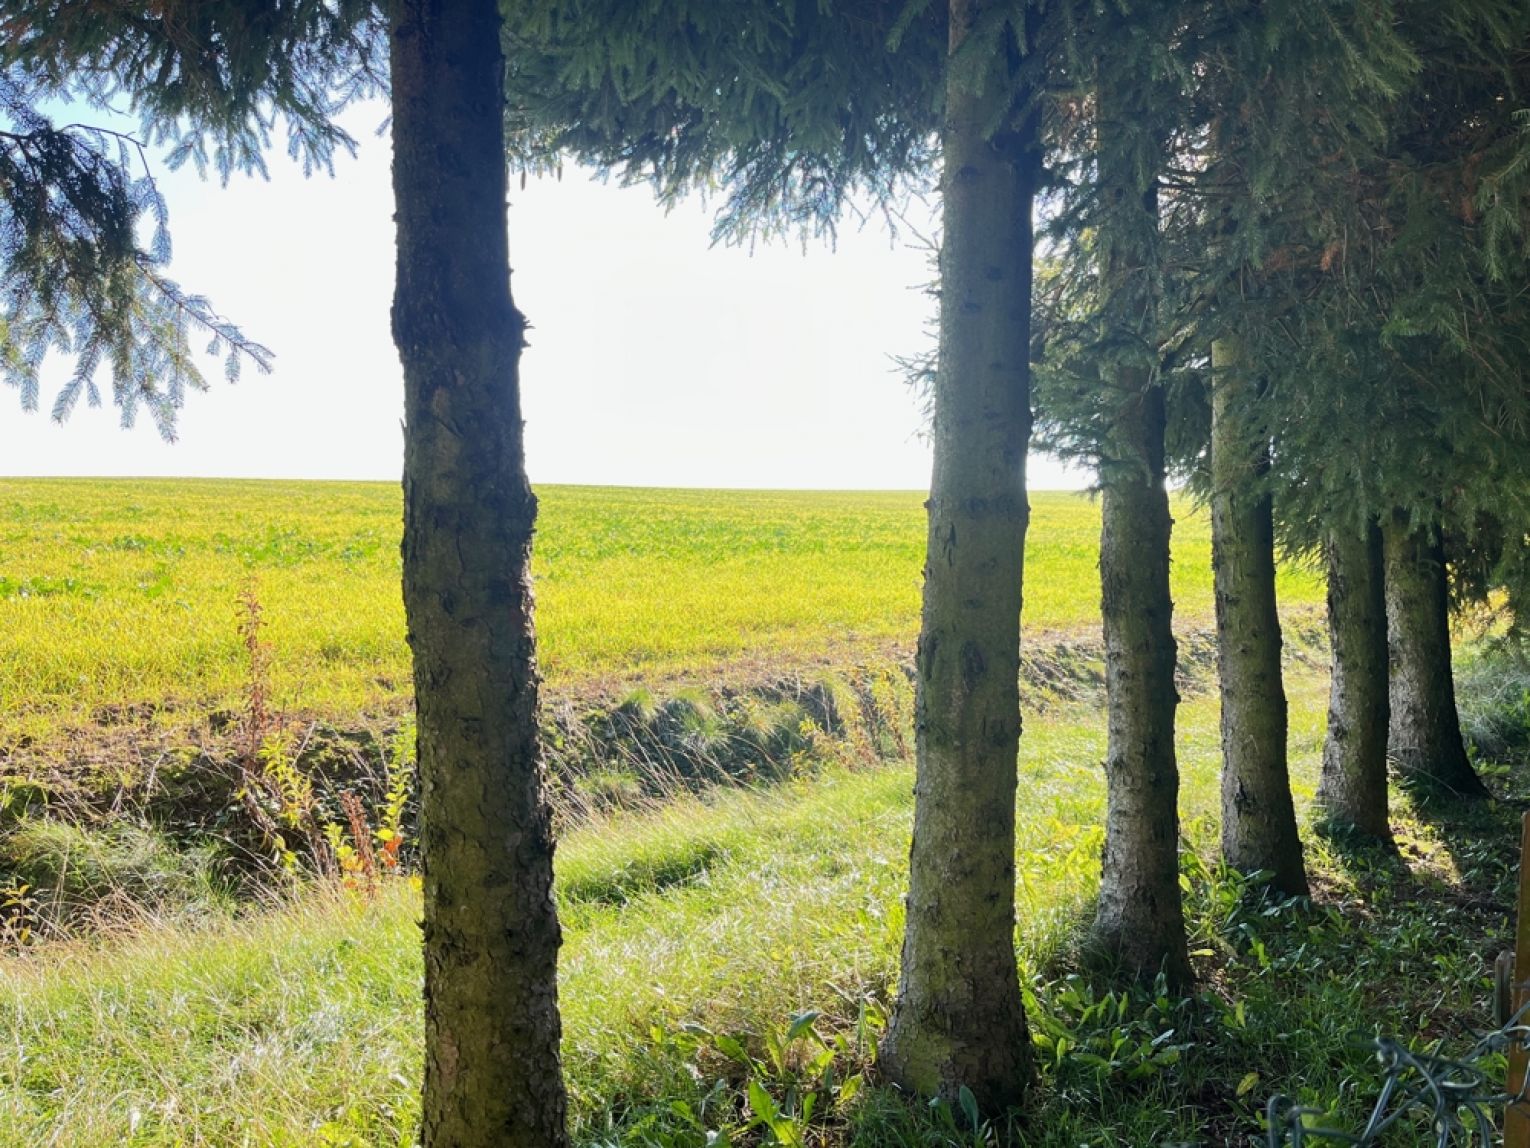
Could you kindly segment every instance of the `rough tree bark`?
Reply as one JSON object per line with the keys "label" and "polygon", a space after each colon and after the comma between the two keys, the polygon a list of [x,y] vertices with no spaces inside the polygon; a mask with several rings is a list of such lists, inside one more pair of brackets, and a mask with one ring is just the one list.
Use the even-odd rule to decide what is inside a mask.
{"label": "rough tree bark", "polygon": [[398,257],[392,325],[405,376],[405,427],[403,585],[416,691],[424,880],[426,1062],[421,1137],[427,1147],[560,1148],[567,1143],[555,972],[560,933],[551,892],[553,847],[536,718],[538,688],[529,561],[536,506],[525,472],[518,374],[524,323],[509,294],[500,20],[496,0],[398,0],[393,9],[391,64]]}
{"label": "rough tree bark", "polygon": [[1456,705],[1451,661],[1448,576],[1441,544],[1424,530],[1412,530],[1406,514],[1397,511],[1382,525],[1388,638],[1390,653],[1390,720],[1388,749],[1401,774],[1423,791],[1467,797],[1485,797],[1489,793],[1467,758]]}
{"label": "rough tree bark", "polygon": [[[1178,779],[1174,741],[1176,648],[1169,583],[1171,518],[1164,471],[1165,397],[1144,367],[1115,362],[1104,367],[1113,407],[1101,441],[1102,528],[1100,565],[1105,646],[1108,720],[1106,833],[1094,934],[1098,946],[1118,960],[1127,975],[1150,979],[1161,970],[1172,984],[1191,982],[1179,883],[1177,803]],[[1101,289],[1108,326],[1115,337],[1151,338],[1153,249],[1157,226],[1156,175],[1133,160],[1121,137],[1148,122],[1144,109],[1128,106],[1112,76],[1099,78],[1100,184],[1112,202],[1110,218],[1101,226]]]}
{"label": "rough tree bark", "polygon": [[[965,1084],[986,1112],[1019,1104],[1030,1079],[1030,1048],[1015,958],[1015,806],[1020,719],[1018,689],[1023,544],[1028,518],[1024,468],[1031,424],[1028,366],[1032,246],[1031,211],[1038,170],[1035,122],[993,135],[1013,106],[1014,94],[991,78],[981,93],[957,79],[950,81],[944,137],[944,238],[941,257],[941,328],[933,426],[935,460],[928,510],[928,547],[917,668],[917,773],[906,929],[897,999],[879,1058],[884,1075],[913,1092],[953,1097]],[[984,12],[978,0],[952,0],[952,52]]]}
{"label": "rough tree bark", "polygon": [[1236,339],[1224,339],[1214,343],[1211,442],[1211,515],[1223,765],[1221,783],[1221,841],[1224,862],[1241,872],[1269,871],[1271,888],[1287,895],[1307,895],[1308,885],[1290,785],[1287,755],[1288,720],[1281,665],[1282,638],[1276,600],[1273,509],[1270,494],[1260,489],[1260,479],[1269,466],[1269,448],[1251,415],[1258,398],[1257,384],[1243,373],[1244,357]]}
{"label": "rough tree bark", "polygon": [[1327,614],[1331,651],[1331,682],[1328,718],[1316,804],[1321,822],[1328,828],[1360,834],[1390,847],[1394,845],[1388,815],[1387,764],[1387,734],[1389,721],[1387,628],[1383,579],[1381,530],[1372,522],[1361,532],[1343,529],[1330,530],[1323,543],[1328,576]]}

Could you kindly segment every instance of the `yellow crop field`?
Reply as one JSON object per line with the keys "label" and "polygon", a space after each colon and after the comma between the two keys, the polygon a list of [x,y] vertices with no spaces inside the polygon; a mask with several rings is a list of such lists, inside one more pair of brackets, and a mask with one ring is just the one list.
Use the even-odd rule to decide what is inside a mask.
{"label": "yellow crop field", "polygon": [[[0,746],[131,708],[136,713],[200,713],[236,704],[247,661],[239,633],[241,592],[251,585],[261,604],[277,705],[339,718],[406,699],[409,674],[399,582],[400,491],[394,484],[199,480],[54,480],[0,479]],[[556,689],[650,677],[693,676],[743,664],[786,665],[911,642],[917,630],[924,529],[922,494],[717,491],[547,486],[539,491],[542,509],[535,561],[543,674]],[[1034,494],[1024,622],[1032,632],[1087,633],[1098,624],[1098,504],[1081,494]],[[1184,500],[1178,502],[1174,576],[1177,616],[1186,627],[1209,626],[1212,607],[1207,519]],[[1287,604],[1309,611],[1320,602],[1320,580],[1300,568],[1283,571],[1281,589]]]}

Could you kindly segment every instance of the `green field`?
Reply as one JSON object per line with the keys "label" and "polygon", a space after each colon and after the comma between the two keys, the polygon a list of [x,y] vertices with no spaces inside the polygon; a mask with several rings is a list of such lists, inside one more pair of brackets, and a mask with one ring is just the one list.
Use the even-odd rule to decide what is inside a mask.
{"label": "green field", "polygon": [[[398,707],[409,678],[399,586],[400,492],[393,484],[190,480],[28,480],[0,479],[0,747],[24,734],[35,740],[134,706],[173,724],[235,704],[247,671],[239,633],[241,591],[253,580],[274,654],[273,681],[278,705],[339,720],[361,712]],[[708,677],[724,666],[791,663],[910,644],[917,627],[924,540],[923,496],[912,493],[786,493],[551,487],[540,490],[542,514],[535,555],[542,669],[554,689],[659,677]],[[1098,624],[1098,504],[1082,495],[1034,494],[1024,622],[1032,634],[1093,632]],[[1182,500],[1176,508],[1174,591],[1181,626],[1208,627],[1212,608],[1207,519]],[[1303,609],[1320,603],[1320,580],[1297,568],[1281,575],[1284,602]]]}
{"label": "green field", "polygon": [[[1002,1122],[976,1134],[948,1109],[912,1103],[875,1083],[872,1057],[896,977],[912,806],[907,730],[871,753],[865,729],[834,739],[764,693],[740,701],[744,719],[782,707],[803,743],[777,785],[677,787],[656,800],[599,805],[566,822],[557,857],[565,1065],[580,1148],[705,1148],[718,1144],[945,1148],[1255,1142],[1263,1099],[1283,1091],[1355,1128],[1379,1085],[1373,1054],[1356,1041],[1377,1030],[1455,1034],[1482,1025],[1487,953],[1500,946],[1513,889],[1507,804],[1452,824],[1394,807],[1402,861],[1341,853],[1304,827],[1316,902],[1275,904],[1217,866],[1219,710],[1204,658],[1193,657],[1178,726],[1184,884],[1200,993],[1109,992],[1080,976],[1073,947],[1097,886],[1102,835],[1104,723],[1095,692],[1036,687],[1021,747],[1017,935],[1041,1080],[1023,1138]],[[69,928],[0,954],[0,1145],[405,1145],[417,1135],[422,1044],[418,895],[409,879],[387,878],[375,897],[270,871],[254,905],[226,883],[239,802],[189,782],[217,761],[192,754],[160,806],[110,770],[99,802],[8,808],[3,857],[87,893]],[[238,600],[253,577],[274,655],[276,702],[338,721],[401,708],[409,693],[398,583],[399,493],[383,484],[0,480],[0,769],[27,737],[51,764],[118,760],[112,730],[129,722],[193,723],[239,702],[246,674]],[[924,528],[919,496],[546,488],[536,562],[544,667],[555,692],[589,691],[609,714],[626,684],[664,685],[693,734],[725,717],[702,693],[720,677],[850,665],[907,648],[916,629]],[[1025,614],[1033,650],[1051,646],[1058,671],[1096,659],[1098,506],[1082,496],[1036,495]],[[1293,792],[1305,820],[1315,780],[1328,683],[1299,642],[1288,661]],[[1181,632],[1205,632],[1212,614],[1207,520],[1181,501],[1173,582]],[[62,898],[0,874],[0,918],[61,919]],[[1280,575],[1284,607],[1307,618],[1320,609],[1320,579],[1295,567]],[[778,1104],[787,1131],[766,1132],[757,1113]],[[783,1035],[805,1009],[821,1015],[789,1045]]]}

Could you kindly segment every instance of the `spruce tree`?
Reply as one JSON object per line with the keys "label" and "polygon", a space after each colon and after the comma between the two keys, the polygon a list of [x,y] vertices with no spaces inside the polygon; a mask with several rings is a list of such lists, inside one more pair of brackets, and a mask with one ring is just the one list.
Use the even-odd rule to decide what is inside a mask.
{"label": "spruce tree", "polygon": [[1087,459],[1097,468],[1102,505],[1100,568],[1107,690],[1107,807],[1100,893],[1093,928],[1093,943],[1129,977],[1151,979],[1160,973],[1181,987],[1191,980],[1179,883],[1178,774],[1174,743],[1176,649],[1169,584],[1170,511],[1165,471],[1168,412],[1162,349],[1174,304],[1165,297],[1161,191],[1182,110],[1179,86],[1164,69],[1183,30],[1178,7],[1093,12],[1080,6],[1047,42],[1050,74],[1072,79],[1049,103],[1049,137],[1068,187],[1051,208],[1058,263],[1046,307],[1043,389],[1039,405],[1050,448]]}
{"label": "spruce tree", "polygon": [[[267,18],[235,0],[163,3],[148,17],[98,0],[57,0],[0,13],[0,329],[4,334],[0,378],[19,390],[23,410],[42,404],[40,370],[50,350],[74,356],[71,374],[49,404],[54,419],[64,420],[82,399],[102,404],[101,374],[110,374],[110,397],[126,426],[147,410],[164,438],[174,439],[176,415],[188,390],[207,386],[193,351],[200,345],[223,357],[225,376],[234,381],[247,361],[267,371],[272,353],[165,274],[171,248],[166,207],[154,180],[154,154],[169,147],[168,164],[213,168],[225,181],[235,170],[262,172],[273,129],[285,128],[288,150],[310,168],[325,168],[354,143],[332,120],[348,101],[382,90],[380,23],[370,3],[299,0]],[[47,109],[62,100],[82,107],[81,122],[59,123]],[[120,128],[122,105],[139,119],[138,133]]]}
{"label": "spruce tree", "polygon": [[[1323,464],[1288,449],[1284,405],[1297,380],[1271,356],[1272,330],[1285,338],[1333,235],[1354,212],[1340,212],[1357,159],[1384,134],[1384,109],[1415,62],[1387,25],[1338,3],[1191,4],[1143,11],[1081,27],[1077,55],[1097,60],[1102,81],[1093,108],[1070,93],[1062,98],[1085,128],[1074,133],[1075,186],[1059,219],[1073,283],[1084,281],[1083,259],[1104,268],[1093,299],[1063,292],[1060,312],[1049,317],[1042,415],[1049,443],[1098,461],[1107,523],[1102,559],[1108,627],[1114,598],[1152,574],[1164,588],[1116,610],[1142,632],[1132,650],[1153,650],[1145,631],[1163,615],[1158,648],[1173,641],[1167,620],[1167,542],[1141,540],[1120,558],[1113,523],[1138,532],[1167,517],[1131,481],[1132,466],[1150,487],[1173,458],[1212,506],[1224,743],[1223,856],[1239,869],[1268,871],[1283,892],[1302,893],[1307,885],[1287,772],[1274,571],[1279,485],[1297,467]],[[1142,779],[1121,798],[1122,825],[1143,821],[1136,811],[1172,779],[1172,653],[1125,668],[1117,695],[1137,713],[1151,712],[1137,700],[1159,682],[1161,719],[1151,737],[1111,703],[1111,717],[1142,764],[1122,776]],[[1113,857],[1108,833],[1100,923],[1147,898],[1118,895],[1113,868],[1142,882],[1143,872]],[[1151,380],[1163,403],[1140,428],[1123,421],[1120,397],[1148,389],[1119,386],[1122,379]],[[1154,869],[1166,900],[1174,855],[1161,847]],[[1127,493],[1143,501],[1129,516],[1116,509]],[[1171,806],[1160,813],[1160,838],[1173,832]],[[1101,937],[1151,935],[1151,928],[1117,929]],[[1103,335],[1089,336],[1090,315],[1104,317]],[[1136,447],[1122,450],[1123,429],[1134,432]],[[1153,854],[1130,847],[1121,856],[1145,859]],[[1154,746],[1161,765],[1145,765]]]}
{"label": "spruce tree", "polygon": [[[527,148],[554,148],[632,179],[651,179],[664,199],[700,184],[724,190],[720,233],[733,239],[786,228],[831,231],[852,189],[882,200],[902,182],[926,179],[931,134],[938,132],[944,172],[940,350],[934,392],[935,466],[931,489],[924,603],[917,664],[917,783],[907,923],[898,993],[880,1060],[888,1077],[915,1092],[953,1097],[967,1087],[986,1111],[1019,1102],[1029,1079],[1029,1047],[1014,952],[1015,803],[1019,710],[1019,618],[1027,506],[1024,479],[1029,429],[1030,216],[1041,169],[1036,121],[1028,113],[1027,58],[1034,32],[1011,5],[956,0],[949,11],[938,5],[889,6],[857,2],[734,7],[714,27],[700,14],[679,17],[666,6],[586,3],[527,17],[512,35],[526,49],[510,84]],[[538,76],[573,78],[550,105]]]}
{"label": "spruce tree", "polygon": [[[426,1061],[422,1141],[427,1145],[556,1146],[566,1142],[555,967],[559,935],[551,894],[552,844],[536,721],[537,681],[528,558],[536,504],[525,478],[517,367],[524,325],[509,296],[505,213],[504,70],[495,0],[401,0],[393,12],[391,61],[399,256],[393,323],[406,378],[404,592],[415,669],[425,876]],[[56,0],[41,20],[8,16],[1,64],[28,84],[21,92],[133,103],[148,143],[173,145],[171,155],[220,172],[260,167],[273,123],[286,122],[291,149],[318,167],[349,142],[330,118],[346,100],[381,86],[384,37],[376,8],[353,0],[301,0],[275,8],[231,2],[159,4],[149,16],[94,0]],[[57,235],[97,278],[52,299],[34,285],[38,263],[7,261],[5,273],[22,286],[22,303],[5,314],[7,336],[19,322],[28,349],[80,336],[86,349],[139,335],[143,322],[123,313],[146,291],[173,309],[176,297],[152,283],[153,267],[120,231],[147,202],[91,134],[49,142],[50,125],[28,119],[14,99],[10,108],[32,140],[0,135],[0,147],[56,146],[65,160],[31,174],[65,173],[54,210],[35,226],[22,214],[19,246],[6,232],[0,254],[43,252]],[[171,320],[169,336],[151,330],[167,342],[142,360],[143,386],[127,361],[128,386],[157,387],[155,354],[179,354],[185,316]]]}
{"label": "spruce tree", "polygon": [[1221,838],[1223,862],[1243,872],[1267,871],[1271,887],[1285,895],[1307,895],[1308,887],[1287,765],[1287,705],[1281,669],[1282,641],[1276,594],[1273,496],[1262,483],[1269,464],[1269,431],[1262,423],[1258,380],[1249,377],[1240,341],[1231,335],[1212,344],[1210,495],[1222,741]]}
{"label": "spruce tree", "polygon": [[[1206,41],[1210,100],[1200,233],[1210,256],[1196,272],[1204,302],[1196,323],[1211,342],[1209,465],[1200,473],[1212,514],[1223,740],[1222,841],[1224,861],[1241,870],[1268,872],[1272,887],[1285,894],[1306,893],[1307,884],[1288,775],[1280,625],[1275,598],[1276,539],[1281,535],[1294,553],[1312,548],[1321,532],[1293,529],[1293,496],[1281,480],[1299,472],[1309,482],[1340,460],[1302,454],[1301,432],[1289,424],[1289,403],[1317,386],[1345,396],[1354,381],[1292,372],[1273,343],[1302,335],[1293,318],[1327,270],[1357,216],[1351,201],[1356,170],[1385,140],[1385,111],[1417,64],[1386,9],[1360,13],[1343,5],[1309,4],[1234,12],[1224,31]],[[1335,662],[1333,702],[1351,707],[1375,697],[1346,687],[1349,666]],[[1348,657],[1357,645],[1335,638],[1335,658]],[[1364,616],[1340,610],[1330,617],[1353,625]],[[1352,524],[1334,525],[1348,539]],[[1375,721],[1357,716],[1352,727]]]}
{"label": "spruce tree", "polygon": [[1029,1043],[1014,949],[1016,759],[1021,727],[1018,689],[1023,549],[1028,517],[1025,468],[1030,432],[1031,211],[1040,172],[1038,124],[1018,72],[1029,41],[1023,28],[993,17],[1001,9],[970,0],[952,0],[951,56],[942,133],[944,225],[940,261],[940,345],[933,394],[934,473],[931,485],[923,610],[916,671],[917,779],[906,928],[897,996],[879,1059],[890,1080],[918,1093],[954,1099],[965,1086],[986,1112],[1020,1103],[1030,1076]]}
{"label": "spruce tree", "polygon": [[1387,736],[1390,722],[1386,617],[1380,527],[1372,521],[1357,528],[1336,523],[1330,527],[1322,543],[1327,576],[1326,609],[1331,654],[1329,702],[1320,778],[1315,800],[1318,821],[1326,830],[1359,834],[1389,849],[1394,846],[1389,817],[1387,781]]}
{"label": "spruce tree", "polygon": [[538,722],[538,679],[530,559],[537,507],[525,471],[519,367],[525,324],[511,299],[505,203],[504,71],[497,0],[404,0],[393,10],[391,67],[398,269],[392,319],[405,377],[405,427],[403,580],[418,716],[424,911],[426,1053],[422,1137],[426,1147],[551,1148],[567,1143],[556,970],[560,933],[552,891],[553,840]]}
{"label": "spruce tree", "polygon": [[1428,465],[1407,475],[1391,513],[1381,512],[1388,628],[1391,655],[1389,752],[1400,772],[1422,790],[1476,797],[1488,792],[1468,759],[1455,702],[1449,625],[1450,583],[1445,537],[1470,547],[1483,540],[1493,547],[1503,518],[1526,524],[1530,398],[1524,355],[1530,344],[1522,298],[1530,280],[1525,254],[1504,249],[1503,237],[1530,221],[1530,200],[1511,191],[1524,152],[1520,110],[1530,99],[1530,66],[1522,47],[1530,33],[1530,13],[1490,3],[1471,3],[1444,25],[1418,14],[1416,31],[1424,64],[1417,86],[1398,107],[1388,157],[1393,191],[1388,213],[1397,231],[1378,276],[1389,313],[1381,332],[1411,359],[1406,431],[1434,447]]}
{"label": "spruce tree", "polygon": [[1468,797],[1487,797],[1487,790],[1468,759],[1457,710],[1452,669],[1448,574],[1442,540],[1426,526],[1416,529],[1406,513],[1398,510],[1381,524],[1388,644],[1390,652],[1388,749],[1399,770],[1422,791]]}
{"label": "spruce tree", "polygon": [[[1157,184],[1161,169],[1148,111],[1106,60],[1101,62],[1096,91],[1099,147],[1099,189],[1110,207],[1101,222],[1100,289],[1107,338],[1116,343],[1139,343],[1138,363],[1122,355],[1102,363],[1105,418],[1099,441],[1099,479],[1102,490],[1101,575],[1109,734],[1106,762],[1108,797],[1101,889],[1094,927],[1096,938],[1137,977],[1163,973],[1173,985],[1191,980],[1179,884],[1178,773],[1174,742],[1177,655],[1169,583],[1171,516],[1165,479],[1166,396],[1149,360],[1156,346]],[[1125,139],[1138,132],[1138,145],[1132,149]]]}
{"label": "spruce tree", "polygon": [[[1293,287],[1283,308],[1257,330],[1258,358],[1271,379],[1281,430],[1275,465],[1285,537],[1296,548],[1325,547],[1338,591],[1330,597],[1331,623],[1356,629],[1333,637],[1334,658],[1356,657],[1355,666],[1335,666],[1334,706],[1370,705],[1366,711],[1332,714],[1323,797],[1325,817],[1380,834],[1386,825],[1374,745],[1355,732],[1393,726],[1393,758],[1419,783],[1456,792],[1483,791],[1466,758],[1450,689],[1445,555],[1431,550],[1444,536],[1475,546],[1484,509],[1524,522],[1525,481],[1524,309],[1511,302],[1525,285],[1523,255],[1494,242],[1505,234],[1519,133],[1513,114],[1524,98],[1523,58],[1509,46],[1524,41],[1527,13],[1485,0],[1453,4],[1447,12],[1406,3],[1387,26],[1412,62],[1387,78],[1387,99],[1373,103],[1365,140],[1313,169],[1315,186],[1329,186],[1327,235],[1311,228],[1276,252]],[[1343,608],[1345,594],[1373,594],[1354,545],[1378,522],[1393,535],[1386,596],[1394,641],[1390,706],[1377,707],[1373,663],[1375,611]],[[1342,795],[1369,794],[1365,809],[1336,804]],[[1365,785],[1339,785],[1345,775]]]}

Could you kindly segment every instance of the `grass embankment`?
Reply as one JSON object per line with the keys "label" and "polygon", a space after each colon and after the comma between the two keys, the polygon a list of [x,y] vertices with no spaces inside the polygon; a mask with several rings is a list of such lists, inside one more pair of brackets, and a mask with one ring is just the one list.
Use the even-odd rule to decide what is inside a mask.
{"label": "grass embankment", "polygon": [[[960,1114],[913,1104],[862,1081],[895,975],[911,811],[908,767],[836,771],[774,791],[722,790],[646,813],[618,815],[570,834],[559,847],[559,891],[567,938],[562,969],[566,1062],[580,1144],[703,1148],[719,1130],[742,1142],[772,1143],[756,1112],[778,1106],[780,1143],[805,1130],[808,1144],[974,1144]],[[1236,885],[1207,871],[1216,836],[1216,702],[1204,695],[1181,708],[1183,807],[1193,939],[1206,992],[1194,1002],[1105,994],[1061,974],[1070,932],[1096,889],[1103,796],[1099,716],[1078,706],[1029,723],[1021,755],[1019,941],[1044,1079],[1026,1144],[1251,1143],[1263,1098],[1278,1090],[1339,1111],[1351,1128],[1379,1085],[1372,1057],[1351,1041],[1380,1027],[1453,1039],[1485,1023],[1484,956],[1499,947],[1512,861],[1498,814],[1475,826],[1434,828],[1398,809],[1408,867],[1346,859],[1313,842],[1319,907],[1250,908]],[[0,1145],[368,1145],[409,1143],[415,1132],[421,1035],[416,894],[396,882],[375,901],[318,898],[263,916],[190,931],[144,928],[128,939],[75,944],[0,962]],[[1298,672],[1292,683],[1292,751],[1299,805],[1313,790],[1325,688],[1318,675]],[[782,1050],[793,1015],[820,1010],[812,1031]],[[812,1121],[797,1120],[807,1093],[818,1093]]]}
{"label": "grass embankment", "polygon": [[[273,703],[345,726],[365,713],[396,712],[408,698],[409,674],[399,587],[400,494],[394,484],[183,480],[36,480],[0,479],[0,754],[23,741],[38,747],[71,731],[128,723],[180,728],[240,705],[249,665],[239,632],[241,592],[254,578],[272,654]],[[908,646],[917,628],[924,535],[922,494],[739,492],[550,487],[540,490],[542,513],[535,554],[541,666],[554,692],[662,676],[708,679],[724,667],[777,669],[796,662],[861,656],[879,646]],[[1025,626],[1034,635],[1097,630],[1099,505],[1080,495],[1037,493],[1027,555]],[[1209,626],[1212,611],[1208,521],[1183,501],[1176,507],[1174,586],[1177,618],[1186,629]],[[1283,602],[1311,609],[1320,604],[1320,582],[1304,570],[1282,572]]]}

